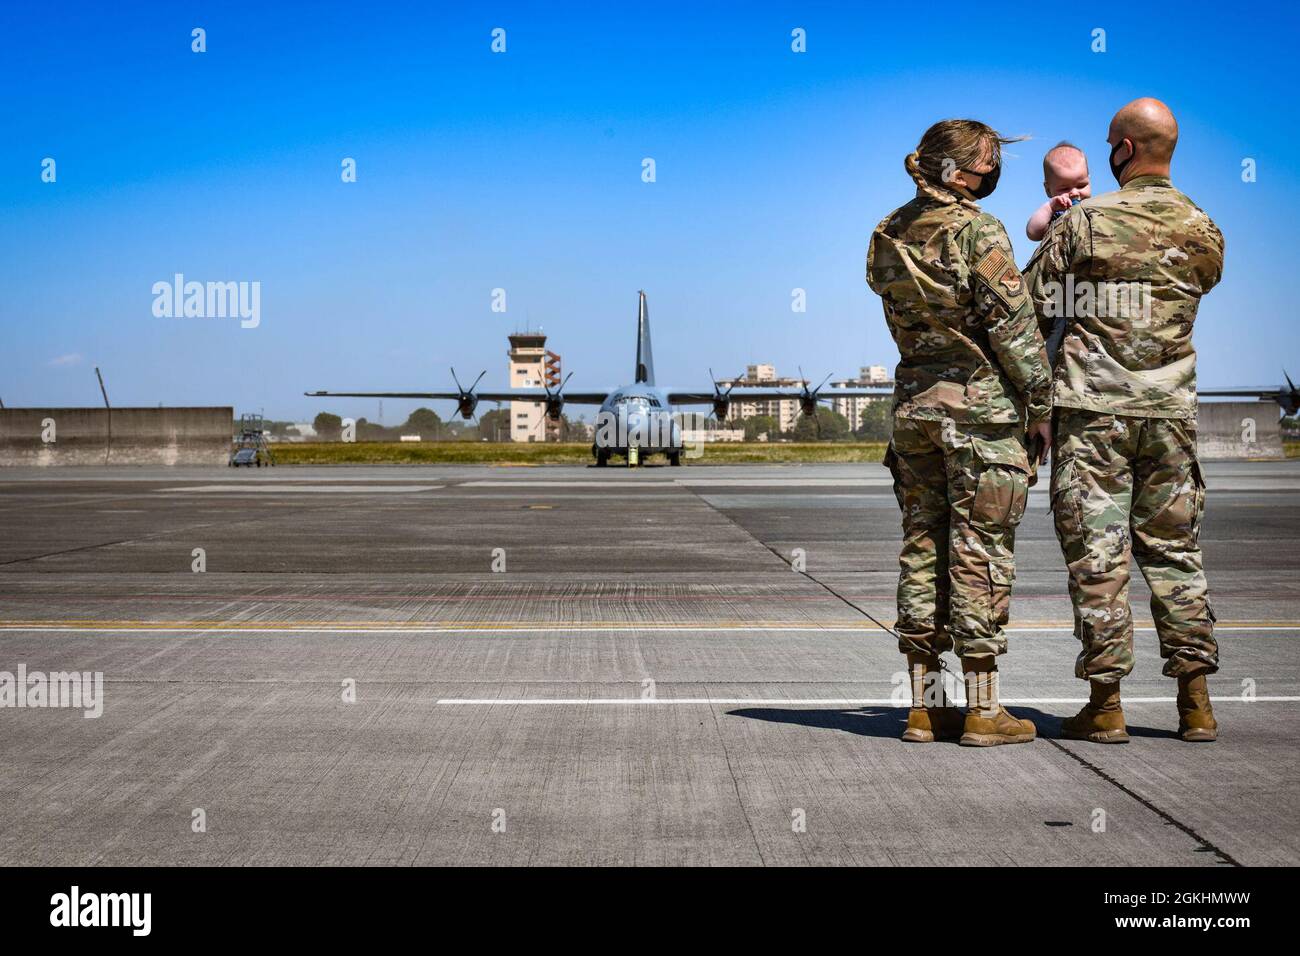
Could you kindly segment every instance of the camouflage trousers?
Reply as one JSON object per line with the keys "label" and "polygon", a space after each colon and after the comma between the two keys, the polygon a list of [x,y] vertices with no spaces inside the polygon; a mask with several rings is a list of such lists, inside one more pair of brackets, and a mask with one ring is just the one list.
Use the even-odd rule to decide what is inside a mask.
{"label": "camouflage trousers", "polygon": [[1074,633],[1083,646],[1076,663],[1077,678],[1116,682],[1133,670],[1133,625],[1129,603],[1130,553],[1135,557],[1151,591],[1151,606],[1166,676],[1216,672],[1219,658],[1198,538],[1206,490],[1197,459],[1195,429],[1189,421],[1109,415],[1060,407],[1054,429],[1052,503],[1056,529],[1069,572],[1069,587],[1074,609]]}
{"label": "camouflage trousers", "polygon": [[920,648],[937,654],[952,649],[961,657],[993,657],[1006,652],[1005,632],[1014,577],[1014,534],[1025,510],[1030,472],[1021,425],[973,425],[895,417],[893,437],[884,461],[894,477],[894,490],[902,512],[903,540],[897,596],[897,626],[901,652],[908,653]]}

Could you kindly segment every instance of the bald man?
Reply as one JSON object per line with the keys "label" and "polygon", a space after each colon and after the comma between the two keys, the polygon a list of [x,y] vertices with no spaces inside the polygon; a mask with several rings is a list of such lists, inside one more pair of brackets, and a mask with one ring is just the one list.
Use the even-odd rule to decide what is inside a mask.
{"label": "bald man", "polygon": [[1196,452],[1195,354],[1191,337],[1200,299],[1221,280],[1224,237],[1208,216],[1170,183],[1170,167],[1179,127],[1167,105],[1146,97],[1128,104],[1112,119],[1108,138],[1111,170],[1120,189],[1076,204],[1057,222],[1031,260],[1024,275],[1044,334],[1063,315],[1066,334],[1055,365],[1052,503],[1057,534],[1068,566],[1076,637],[1082,642],[1075,675],[1090,682],[1090,703],[1062,726],[1067,738],[1119,744],[1128,740],[1120,699],[1120,682],[1133,668],[1133,627],[1128,598],[1131,553],[1147,579],[1165,674],[1178,681],[1179,736],[1186,741],[1213,741],[1218,734],[1205,680],[1219,665],[1198,537],[1206,492]]}

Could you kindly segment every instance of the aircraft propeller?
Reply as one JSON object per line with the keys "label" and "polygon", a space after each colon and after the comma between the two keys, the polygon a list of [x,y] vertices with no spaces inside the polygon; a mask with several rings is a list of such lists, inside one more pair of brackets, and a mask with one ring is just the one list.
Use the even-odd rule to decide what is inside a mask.
{"label": "aircraft propeller", "polygon": [[453,367],[451,373],[458,392],[457,404],[459,413],[464,420],[469,420],[474,416],[478,401],[478,397],[474,394],[474,390],[486,373],[486,369],[482,371],[467,391],[461,385]]}
{"label": "aircraft propeller", "polygon": [[817,406],[819,401],[829,402],[831,400],[820,397],[819,392],[829,380],[833,373],[829,373],[816,388],[809,389],[808,380],[804,375],[800,366],[799,370],[800,378],[803,382],[802,393],[799,398],[802,414],[813,417],[817,438],[821,439],[821,429],[820,418],[817,413]]}
{"label": "aircraft propeller", "polygon": [[830,401],[820,397],[819,392],[829,380],[833,373],[829,373],[816,388],[809,389],[808,380],[799,367],[800,377],[803,382],[802,392],[799,398],[802,413],[806,415],[815,415],[818,401]]}
{"label": "aircraft propeller", "polygon": [[546,416],[554,421],[560,418],[564,402],[562,391],[573,372],[569,372],[552,394],[548,385],[543,380],[542,384],[546,394]]}
{"label": "aircraft propeller", "polygon": [[725,392],[720,390],[711,368],[709,372],[711,382],[714,390],[714,395],[711,414],[717,421],[722,422],[726,420],[729,413],[730,395],[736,384],[734,379]]}
{"label": "aircraft propeller", "polygon": [[1283,373],[1290,391],[1281,393],[1279,402],[1288,415],[1296,415],[1300,410],[1300,391],[1290,378],[1285,369]]}

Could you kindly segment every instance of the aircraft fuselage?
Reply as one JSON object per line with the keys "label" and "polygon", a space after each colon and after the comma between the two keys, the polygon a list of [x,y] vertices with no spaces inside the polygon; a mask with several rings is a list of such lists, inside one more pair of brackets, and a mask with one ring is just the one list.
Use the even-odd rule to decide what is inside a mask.
{"label": "aircraft fuselage", "polygon": [[680,427],[673,418],[673,411],[665,391],[646,383],[633,383],[619,387],[608,395],[597,412],[593,450],[598,462],[612,455],[627,456],[630,449],[636,448],[639,456],[664,452],[672,458],[680,453],[683,444]]}

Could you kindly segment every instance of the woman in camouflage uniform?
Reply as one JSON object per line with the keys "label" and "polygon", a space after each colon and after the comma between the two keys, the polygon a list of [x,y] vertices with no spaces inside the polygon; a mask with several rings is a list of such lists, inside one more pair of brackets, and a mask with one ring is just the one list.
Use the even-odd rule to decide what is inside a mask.
{"label": "woman in camouflage uniform", "polygon": [[[1002,137],[988,125],[972,120],[946,120],[931,126],[904,165],[917,187],[915,198],[882,221],[871,237],[866,280],[882,300],[885,317],[900,354],[894,400],[894,432],[886,458],[902,513],[904,535],[897,599],[897,629],[912,679],[913,699],[904,740],[918,742],[957,737],[972,747],[1025,742],[1035,737],[1033,722],[1013,718],[998,702],[996,657],[1006,651],[1005,629],[1014,574],[1014,536],[1038,462],[1027,454],[1027,436],[1036,449],[1050,440],[1050,372],[1042,338],[1003,224],[975,204],[994,190],[1000,171]],[[940,654],[951,649],[962,659],[969,712],[948,706],[939,681]]]}

